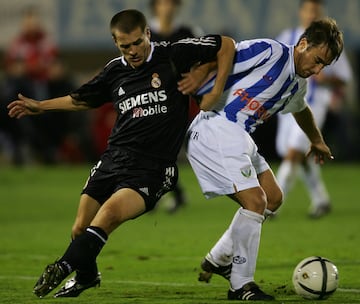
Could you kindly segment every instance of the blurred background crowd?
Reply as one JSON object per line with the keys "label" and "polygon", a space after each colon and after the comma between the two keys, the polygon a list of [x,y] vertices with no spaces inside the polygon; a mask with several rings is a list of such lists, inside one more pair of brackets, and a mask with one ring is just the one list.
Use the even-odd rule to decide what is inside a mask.
{"label": "blurred background crowd", "polygon": [[[276,38],[284,29],[298,26],[299,20],[298,12],[300,0],[103,0],[14,0],[0,2],[0,16],[1,32],[0,43],[1,61],[0,84],[0,164],[9,164],[16,165],[94,162],[106,146],[106,140],[112,126],[115,115],[111,105],[91,111],[72,113],[53,113],[16,120],[8,118],[6,107],[20,93],[31,98],[42,99],[66,95],[72,90],[91,78],[111,59],[119,55],[113,44],[108,25],[111,18],[116,12],[126,8],[135,8],[145,12],[153,33],[153,38],[157,40],[175,40],[189,36],[198,36],[209,33],[227,34],[238,40],[263,37]],[[335,90],[328,111],[323,129],[324,135],[338,161],[360,161],[360,93],[359,86],[360,54],[360,0],[325,0],[324,4],[326,8],[326,14],[336,19],[344,32],[346,53],[352,72],[352,78],[340,92]],[[258,129],[254,134],[262,154],[269,160],[279,160],[275,147],[277,120],[276,116],[265,126]]]}

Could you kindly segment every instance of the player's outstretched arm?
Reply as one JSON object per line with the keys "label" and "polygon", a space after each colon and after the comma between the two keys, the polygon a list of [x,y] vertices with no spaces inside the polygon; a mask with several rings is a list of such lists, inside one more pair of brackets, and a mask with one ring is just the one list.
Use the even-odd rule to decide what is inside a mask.
{"label": "player's outstretched arm", "polygon": [[233,60],[235,53],[235,43],[233,39],[229,37],[222,36],[222,44],[220,49],[217,54],[217,75],[213,89],[208,93],[204,95],[200,104],[200,109],[206,111],[211,110],[218,101],[222,94],[225,86],[226,81],[231,70],[233,65]]}
{"label": "player's outstretched arm", "polygon": [[331,152],[330,148],[325,143],[321,133],[315,122],[311,109],[307,106],[304,110],[293,114],[298,124],[304,132],[308,137],[311,143],[310,149],[306,156],[313,154],[316,162],[322,164],[323,164],[326,159],[334,159]]}
{"label": "player's outstretched arm", "polygon": [[77,101],[69,95],[57,98],[42,101],[38,101],[24,96],[22,94],[18,94],[18,100],[13,101],[7,106],[8,110],[8,115],[13,118],[20,118],[29,115],[38,115],[48,111],[75,111],[88,109],[90,108],[86,103]]}

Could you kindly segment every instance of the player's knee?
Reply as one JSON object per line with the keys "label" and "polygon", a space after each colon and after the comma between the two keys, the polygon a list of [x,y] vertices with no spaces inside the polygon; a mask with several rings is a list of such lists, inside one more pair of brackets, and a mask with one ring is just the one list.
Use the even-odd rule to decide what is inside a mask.
{"label": "player's knee", "polygon": [[267,207],[267,199],[265,193],[259,193],[258,195],[254,195],[246,204],[244,207],[245,208],[249,210],[253,211],[262,215]]}
{"label": "player's knee", "polygon": [[276,211],[282,204],[284,197],[283,191],[279,188],[275,191],[275,192],[271,203],[268,203],[268,209],[270,209],[272,211]]}
{"label": "player's knee", "polygon": [[268,209],[274,212],[275,211],[280,207],[283,201],[283,196],[284,198],[283,191],[279,188],[277,188],[272,190],[271,194],[268,195],[267,208]]}
{"label": "player's knee", "polygon": [[79,224],[74,224],[72,228],[72,239],[74,239],[85,232],[86,228],[85,226],[77,225]]}

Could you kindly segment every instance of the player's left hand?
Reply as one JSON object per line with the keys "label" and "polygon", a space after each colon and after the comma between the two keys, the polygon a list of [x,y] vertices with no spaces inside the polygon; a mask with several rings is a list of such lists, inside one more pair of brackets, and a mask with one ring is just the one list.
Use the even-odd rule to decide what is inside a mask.
{"label": "player's left hand", "polygon": [[191,68],[190,72],[181,74],[182,78],[178,83],[178,90],[184,94],[184,95],[197,93],[196,92],[208,77],[210,72],[214,69],[215,63],[208,63],[200,65],[196,64]]}
{"label": "player's left hand", "polygon": [[12,118],[20,118],[29,115],[35,115],[42,114],[43,112],[40,107],[39,103],[37,100],[31,99],[26,97],[21,94],[18,94],[18,100],[16,100],[10,103],[7,107],[8,111],[8,115]]}
{"label": "player's left hand", "polygon": [[182,78],[178,83],[178,89],[182,94],[186,95],[195,93],[202,83],[205,77],[203,73],[200,69],[196,69],[190,72],[181,74]]}
{"label": "player's left hand", "polygon": [[334,158],[329,147],[322,141],[317,143],[312,143],[309,151],[306,156],[309,157],[307,156],[313,155],[316,163],[323,164],[324,164],[325,160],[333,160]]}

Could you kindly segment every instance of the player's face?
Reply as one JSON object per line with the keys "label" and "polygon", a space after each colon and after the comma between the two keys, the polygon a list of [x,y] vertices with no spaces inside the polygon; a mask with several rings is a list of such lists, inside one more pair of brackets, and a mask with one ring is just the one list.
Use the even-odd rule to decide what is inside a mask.
{"label": "player's face", "polygon": [[150,32],[147,27],[143,33],[140,27],[129,33],[124,33],[116,29],[112,32],[115,43],[118,48],[123,55],[126,61],[134,68],[141,66],[146,60],[150,53]]}
{"label": "player's face", "polygon": [[299,16],[301,25],[303,28],[307,28],[312,22],[317,20],[321,18],[323,14],[323,6],[320,4],[309,1],[308,2],[304,2],[300,8],[299,12]]}
{"label": "player's face", "polygon": [[296,74],[303,78],[307,78],[315,74],[318,74],[323,68],[331,63],[333,59],[327,45],[322,45],[314,47],[309,46],[306,39],[302,39],[299,44],[299,45],[295,47],[294,58],[295,66],[295,70]]}

